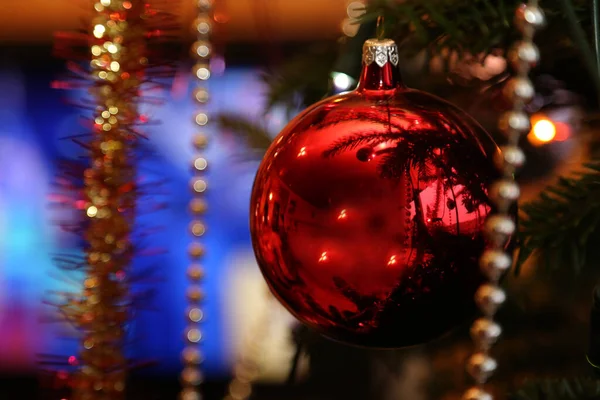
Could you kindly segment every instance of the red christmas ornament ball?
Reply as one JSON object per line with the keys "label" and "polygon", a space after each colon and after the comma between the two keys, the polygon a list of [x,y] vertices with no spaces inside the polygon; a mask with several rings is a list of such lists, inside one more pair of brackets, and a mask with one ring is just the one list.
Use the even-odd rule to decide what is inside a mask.
{"label": "red christmas ornament ball", "polygon": [[365,44],[364,65],[360,83],[355,91],[325,99],[301,113],[282,131],[269,148],[259,168],[252,192],[250,218],[253,245],[259,266],[272,292],[295,317],[327,337],[354,345],[383,348],[396,348],[423,343],[442,335],[475,314],[474,293],[484,279],[478,268],[478,259],[484,247],[483,222],[492,209],[486,190],[497,175],[492,161],[498,147],[479,125],[456,107],[429,94],[405,88],[397,70],[397,50],[393,42],[372,40]]}

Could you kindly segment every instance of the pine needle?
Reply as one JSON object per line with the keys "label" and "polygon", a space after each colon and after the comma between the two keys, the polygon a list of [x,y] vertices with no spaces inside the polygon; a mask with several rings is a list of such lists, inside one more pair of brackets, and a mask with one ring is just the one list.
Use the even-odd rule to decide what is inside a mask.
{"label": "pine needle", "polygon": [[572,268],[576,272],[580,271],[585,266],[590,254],[598,252],[595,244],[600,231],[600,160],[583,165],[585,169],[568,178],[562,176],[556,184],[545,189],[536,200],[522,206],[520,239],[521,247],[517,268],[531,256],[537,253],[550,268],[555,269],[566,267]]}
{"label": "pine needle", "polygon": [[588,378],[571,378],[569,379],[548,379],[540,381],[529,382],[525,386],[509,397],[509,400],[597,400],[600,396],[600,381]]}

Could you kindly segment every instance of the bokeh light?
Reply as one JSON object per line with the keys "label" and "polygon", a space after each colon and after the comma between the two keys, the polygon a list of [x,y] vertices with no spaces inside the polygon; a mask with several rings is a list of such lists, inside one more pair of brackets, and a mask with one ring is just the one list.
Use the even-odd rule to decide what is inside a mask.
{"label": "bokeh light", "polygon": [[347,74],[339,72],[332,72],[331,75],[333,81],[334,91],[337,93],[349,90],[352,86],[356,84],[355,80]]}
{"label": "bokeh light", "polygon": [[527,137],[530,143],[536,146],[541,146],[552,142],[556,139],[557,135],[557,127],[556,123],[547,117],[538,115],[532,117],[532,128],[530,132]]}
{"label": "bokeh light", "polygon": [[553,140],[556,135],[556,128],[553,122],[547,119],[543,119],[536,122],[533,128],[533,133],[537,139],[543,142],[549,142]]}

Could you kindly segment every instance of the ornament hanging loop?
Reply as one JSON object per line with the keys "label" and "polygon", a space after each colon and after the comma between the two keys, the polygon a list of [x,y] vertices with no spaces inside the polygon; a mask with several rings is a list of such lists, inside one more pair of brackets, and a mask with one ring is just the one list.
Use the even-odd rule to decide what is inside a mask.
{"label": "ornament hanging loop", "polygon": [[376,36],[378,40],[383,40],[385,37],[385,30],[384,17],[385,16],[381,15],[377,17],[376,32]]}

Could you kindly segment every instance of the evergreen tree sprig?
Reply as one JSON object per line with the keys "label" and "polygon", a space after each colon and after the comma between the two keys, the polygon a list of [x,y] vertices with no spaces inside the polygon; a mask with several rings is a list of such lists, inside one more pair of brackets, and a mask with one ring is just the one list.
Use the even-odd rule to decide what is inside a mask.
{"label": "evergreen tree sprig", "polygon": [[520,234],[520,249],[518,266],[534,254],[538,254],[545,265],[555,269],[564,266],[569,266],[578,271],[586,264],[587,260],[592,258],[592,253],[598,253],[595,244],[595,240],[600,234],[600,158],[584,165],[585,169],[575,174],[571,177],[560,177],[557,183],[544,190],[537,199],[521,207]]}
{"label": "evergreen tree sprig", "polygon": [[509,397],[510,400],[594,400],[600,398],[600,381],[588,378],[572,378],[568,379],[548,379],[540,381],[534,381],[528,382],[525,386]]}

